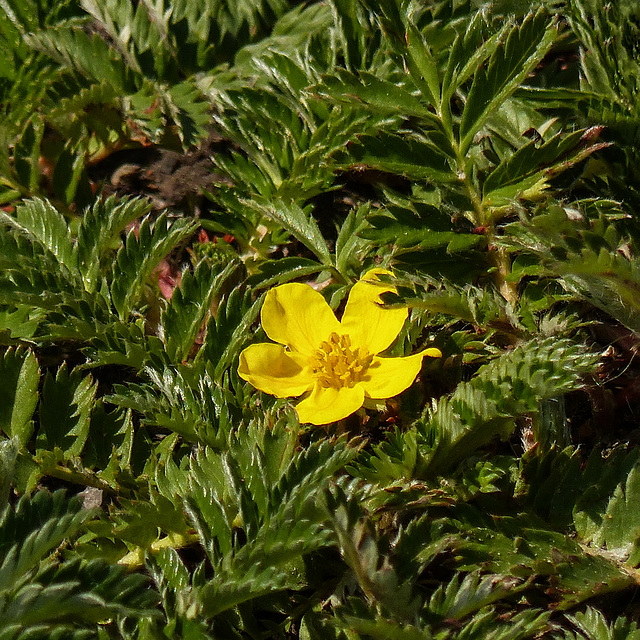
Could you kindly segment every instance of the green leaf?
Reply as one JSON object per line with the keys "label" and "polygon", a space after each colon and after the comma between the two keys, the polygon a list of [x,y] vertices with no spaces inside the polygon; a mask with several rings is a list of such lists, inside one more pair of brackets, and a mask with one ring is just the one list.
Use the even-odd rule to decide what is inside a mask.
{"label": "green leaf", "polygon": [[101,560],[86,562],[77,557],[69,559],[58,554],[59,547],[74,539],[81,526],[94,515],[94,511],[81,508],[79,500],[66,501],[62,490],[50,495],[47,491],[38,491],[32,496],[23,496],[17,504],[5,510],[0,520],[0,635],[4,638],[85,638],[95,634],[98,624],[110,619],[116,620],[131,616],[155,616],[156,595],[147,586],[147,579],[139,574],[127,574],[123,567],[111,566]]}
{"label": "green leaf", "polygon": [[0,361],[0,379],[2,383],[0,387],[0,429],[9,437],[16,436],[22,448],[28,444],[34,429],[32,418],[38,402],[38,390],[40,375],[38,362],[33,352],[23,347],[8,349]]}
{"label": "green leaf", "polygon": [[214,375],[214,379],[220,381],[227,370],[239,355],[241,348],[245,346],[251,334],[252,327],[258,318],[262,302],[262,296],[253,301],[251,290],[244,291],[238,286],[220,303],[216,315],[210,317],[207,325],[205,341],[197,356],[212,364]]}
{"label": "green leaf", "polygon": [[583,611],[577,612],[570,616],[566,616],[581,633],[581,637],[587,640],[640,640],[640,630],[636,622],[630,621],[623,617],[616,618],[615,621],[609,624],[604,614],[593,607],[588,607]]}
{"label": "green leaf", "polygon": [[371,215],[367,221],[370,226],[363,228],[359,235],[363,238],[372,240],[378,245],[391,244],[401,248],[416,247],[426,251],[446,246],[449,252],[453,253],[470,249],[484,243],[484,239],[476,234],[459,233],[449,230],[441,230],[442,218],[434,216],[431,220],[415,217],[410,217],[397,213],[395,219],[389,215]]}
{"label": "green leaf", "polygon": [[401,114],[407,117],[414,116],[438,126],[439,120],[420,100],[412,95],[409,90],[398,84],[378,78],[372,74],[363,71],[357,75],[339,69],[333,76],[323,76],[322,83],[310,89],[337,102],[350,104],[357,103],[362,103],[375,110],[384,114]]}
{"label": "green leaf", "polygon": [[471,572],[462,579],[457,574],[447,585],[440,585],[432,595],[429,604],[429,610],[443,619],[452,620],[461,620],[511,593],[517,592],[521,582],[518,578],[511,576],[487,575],[483,576],[478,572]]}
{"label": "green leaf", "polygon": [[151,210],[151,204],[146,200],[139,198],[131,199],[127,198],[119,199],[112,196],[104,200],[99,200],[89,209],[84,212],[78,231],[75,249],[77,253],[77,264],[83,275],[85,288],[92,293],[101,282],[99,277],[101,270],[110,264],[121,242],[120,235],[129,223],[142,218]]}
{"label": "green leaf", "polygon": [[409,623],[384,616],[373,610],[369,611],[363,610],[365,606],[354,598],[354,602],[348,603],[357,611],[353,613],[344,607],[337,610],[337,618],[332,624],[345,632],[358,634],[356,638],[365,638],[375,640],[432,640],[433,636],[428,628],[421,628]]}
{"label": "green leaf", "polygon": [[14,470],[20,445],[19,438],[15,438],[0,440],[0,515],[2,514],[9,503],[11,485],[14,481]]}
{"label": "green leaf", "polygon": [[65,204],[70,205],[74,200],[81,180],[87,178],[84,172],[85,166],[85,159],[82,153],[73,153],[68,144],[61,153],[56,162],[53,173],[52,180],[55,195]]}
{"label": "green leaf", "polygon": [[542,341],[536,340],[504,354],[488,364],[481,367],[471,381],[460,383],[450,398],[441,398],[430,412],[430,417],[419,427],[425,442],[427,456],[423,473],[434,474],[440,473],[496,437],[508,437],[515,427],[513,417],[536,411],[540,401],[580,387],[583,375],[592,370],[598,356],[566,340],[550,338]]}
{"label": "green leaf", "polygon": [[637,465],[630,472],[625,481],[619,484],[612,495],[602,520],[602,525],[599,532],[594,538],[594,543],[614,553],[628,554],[634,544],[637,544],[640,539],[640,515],[636,507],[638,499],[640,499],[640,469]]}
{"label": "green leaf", "polygon": [[106,40],[97,34],[89,35],[75,25],[70,27],[63,24],[26,35],[26,40],[32,48],[42,51],[55,60],[62,66],[74,71],[78,71],[89,79],[99,82],[107,81],[121,95],[127,92],[128,85],[126,68],[122,61],[115,56],[113,48],[109,46]]}
{"label": "green leaf", "polygon": [[449,163],[450,158],[443,151],[430,141],[408,137],[402,137],[392,134],[381,133],[375,137],[366,135],[361,137],[358,145],[354,145],[349,154],[356,162],[385,171],[402,175],[411,179],[428,179],[438,182],[455,182],[459,178],[451,169]]}
{"label": "green leaf", "polygon": [[518,149],[515,153],[504,158],[500,163],[489,175],[486,179],[483,186],[483,193],[486,195],[499,188],[516,183],[526,177],[531,173],[540,169],[540,165],[547,165],[553,162],[576,145],[585,131],[581,130],[568,135],[558,134],[542,145],[538,145],[534,139]]}
{"label": "green leaf", "polygon": [[185,82],[172,86],[164,95],[164,110],[168,113],[175,125],[175,129],[182,145],[185,149],[194,145],[200,140],[206,138],[208,131],[207,127],[210,123],[210,104],[202,98],[200,90],[190,82]]}
{"label": "green leaf", "polygon": [[256,274],[248,278],[247,284],[254,286],[258,290],[264,289],[296,279],[313,275],[325,270],[325,266],[317,261],[307,258],[302,258],[291,256],[279,258],[272,260],[266,260],[259,263]]}
{"label": "green leaf", "polygon": [[401,39],[404,35],[404,21],[403,16],[406,10],[405,3],[401,0],[362,0],[367,10],[372,12],[380,22],[380,26],[385,33],[392,39]]}
{"label": "green leaf", "polygon": [[[72,272],[77,270],[74,258],[73,243],[70,231],[64,216],[47,201],[39,198],[35,198],[20,205],[16,211],[17,224],[14,225],[16,229],[52,253],[60,263]],[[5,221],[10,222],[6,217]]]}
{"label": "green leaf", "polygon": [[440,109],[441,93],[437,62],[421,34],[413,24],[409,24],[407,30],[407,54],[406,58],[411,76],[416,85],[420,88],[423,96],[438,113]]}
{"label": "green leaf", "polygon": [[[214,616],[236,605],[285,589],[302,589],[307,583],[299,567],[299,559],[333,543],[331,532],[323,523],[326,517],[319,504],[322,496],[334,476],[356,453],[355,448],[348,448],[343,442],[321,442],[295,454],[284,474],[270,479],[265,472],[263,454],[246,446],[245,442],[238,442],[238,451],[220,455],[204,452],[197,458],[190,489],[201,515],[212,519],[199,523],[206,539],[220,531],[225,539],[217,541],[226,553],[215,553],[217,545],[211,545],[217,570],[212,580],[202,589],[201,600],[204,615]],[[231,528],[233,520],[241,522],[248,541],[239,547]]]}
{"label": "green leaf", "polygon": [[177,219],[170,223],[167,215],[163,214],[153,222],[149,217],[142,221],[137,232],[130,231],[124,244],[117,253],[113,270],[114,275],[111,286],[111,299],[121,319],[126,321],[136,305],[142,303],[144,288],[149,286],[151,274],[161,260],[168,255],[175,246],[192,234],[195,229],[195,223],[184,219]]}
{"label": "green leaf", "polygon": [[364,515],[338,487],[326,495],[326,507],[340,550],[345,562],[350,568],[368,600],[390,612],[398,619],[407,622],[415,618],[419,605],[419,599],[413,594],[413,585],[409,582],[401,582],[398,575],[387,559],[383,559],[381,551],[382,546]]}
{"label": "green leaf", "polygon": [[254,199],[245,203],[250,207],[282,225],[282,227],[313,252],[323,265],[332,266],[333,260],[326,242],[315,220],[310,212],[310,206],[304,209],[294,202],[288,202],[278,199],[271,201]]}
{"label": "green leaf", "polygon": [[162,572],[162,578],[164,583],[176,592],[186,590],[190,585],[190,577],[189,573],[176,550],[172,548],[161,549],[159,554],[155,557],[155,561]]}
{"label": "green leaf", "polygon": [[181,361],[185,359],[193,347],[197,335],[212,312],[214,303],[221,297],[223,288],[227,285],[229,280],[239,269],[238,263],[234,261],[228,263],[222,268],[214,268],[206,261],[202,261],[196,268],[194,272],[187,271],[183,272],[180,287],[175,289],[169,303],[162,314],[162,322],[164,329],[167,354],[172,361]]}
{"label": "green leaf", "polygon": [[97,389],[91,375],[82,375],[82,371],[77,368],[69,373],[65,362],[54,377],[49,372],[45,377],[39,409],[40,427],[36,440],[38,449],[47,449],[51,451],[58,447],[69,456],[78,456],[82,451],[89,433],[91,414]]}
{"label": "green leaf", "polygon": [[[545,275],[557,277],[565,289],[575,296],[587,300],[635,331],[640,329],[639,303],[640,279],[640,268],[635,257],[634,245],[621,235],[617,226],[610,216],[596,211],[597,218],[590,219],[578,211],[578,215],[573,215],[574,209],[567,210],[553,203],[530,222],[508,225],[509,245],[534,255],[543,267]],[[620,210],[619,205],[613,205],[614,216],[626,214]],[[589,201],[578,205],[588,210]],[[601,205],[607,204],[606,200],[599,199]]]}
{"label": "green leaf", "polygon": [[475,73],[472,86],[467,97],[460,124],[460,152],[465,155],[476,135],[492,111],[496,109],[508,98],[539,63],[557,38],[557,28],[541,10],[537,13],[528,15],[522,23],[510,29],[503,44],[497,47],[490,57],[486,67],[482,67]]}
{"label": "green leaf", "polygon": [[472,75],[476,73],[482,64],[495,50],[504,34],[504,29],[488,37],[485,35],[486,27],[486,19],[481,11],[477,11],[462,33],[456,36],[449,52],[442,82],[443,92],[443,110],[446,106],[446,100],[450,100],[458,88],[462,86]]}
{"label": "green leaf", "polygon": [[593,127],[586,130],[579,130],[567,135],[560,133],[538,147],[535,141],[531,141],[503,159],[487,178],[483,186],[483,205],[488,206],[499,206],[507,204],[530,193],[529,198],[535,201],[546,187],[550,179],[567,170],[596,151],[607,147],[608,143],[596,143],[600,128]]}
{"label": "green leaf", "polygon": [[14,165],[16,173],[22,185],[31,193],[37,193],[37,190],[40,173],[38,162],[40,154],[40,146],[42,139],[44,128],[41,124],[30,120],[27,124],[15,146],[14,155]]}
{"label": "green leaf", "polygon": [[344,221],[339,231],[335,246],[336,266],[339,272],[345,277],[349,274],[349,269],[359,264],[363,256],[365,244],[362,238],[357,234],[365,227],[365,220],[370,211],[370,206],[367,203],[351,211]]}
{"label": "green leaf", "polygon": [[[0,522],[0,530],[3,534],[0,552],[0,592],[12,591],[29,579],[31,571],[39,565],[39,561],[66,539],[73,535],[85,521],[93,515],[90,510],[79,510],[78,501],[65,505],[62,491],[50,496],[44,491],[38,493],[29,506],[29,497],[22,497],[15,510],[5,511]],[[5,622],[6,610],[1,619]],[[18,539],[12,540],[13,535]]]}

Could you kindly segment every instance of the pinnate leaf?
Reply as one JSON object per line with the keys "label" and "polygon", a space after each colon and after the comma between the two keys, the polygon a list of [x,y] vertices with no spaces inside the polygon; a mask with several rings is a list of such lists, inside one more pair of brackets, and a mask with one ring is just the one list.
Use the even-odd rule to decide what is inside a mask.
{"label": "pinnate leaf", "polygon": [[476,73],[463,111],[460,127],[461,151],[466,154],[475,135],[483,125],[490,113],[509,97],[535,67],[548,51],[557,37],[557,28],[542,11],[530,15],[520,25],[511,27],[502,46],[497,47],[489,59],[486,67],[481,67]]}

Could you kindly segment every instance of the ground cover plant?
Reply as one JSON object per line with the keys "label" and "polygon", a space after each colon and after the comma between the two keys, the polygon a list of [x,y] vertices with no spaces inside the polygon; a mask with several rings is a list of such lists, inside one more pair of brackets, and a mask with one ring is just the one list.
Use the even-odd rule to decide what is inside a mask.
{"label": "ground cover plant", "polygon": [[640,71],[640,8],[621,0],[560,0],[480,3],[469,0],[235,0],[0,0],[0,638],[14,640],[44,638],[386,640],[524,639],[617,640],[640,638],[637,592],[640,561],[639,335],[640,137],[637,79]]}

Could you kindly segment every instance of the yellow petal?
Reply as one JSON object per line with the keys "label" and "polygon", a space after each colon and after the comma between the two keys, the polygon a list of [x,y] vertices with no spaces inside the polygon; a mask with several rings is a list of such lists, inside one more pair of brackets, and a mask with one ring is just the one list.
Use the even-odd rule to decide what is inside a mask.
{"label": "yellow petal", "polygon": [[303,366],[304,359],[297,358],[288,353],[282,345],[269,343],[251,345],[242,351],[239,362],[238,373],[241,378],[249,382],[256,388],[277,397],[283,397],[298,396],[311,389],[315,381],[308,368]]}
{"label": "yellow petal", "polygon": [[323,425],[343,419],[358,410],[364,404],[364,391],[358,384],[352,388],[345,387],[340,389],[326,388],[316,384],[310,396],[299,403],[296,407],[300,423],[310,423],[316,425]]}
{"label": "yellow petal", "polygon": [[261,312],[262,327],[269,338],[305,355],[310,355],[320,346],[321,342],[327,340],[332,331],[340,331],[340,325],[335,315],[321,294],[307,285],[299,283],[289,283],[271,289],[266,295]]}
{"label": "yellow petal", "polygon": [[393,358],[386,358],[374,357],[365,377],[359,384],[364,390],[367,396],[373,399],[387,399],[399,394],[411,385],[420,371],[422,365],[422,361],[425,356],[440,357],[442,352],[435,348],[430,348],[412,356]]}
{"label": "yellow petal", "polygon": [[389,309],[381,306],[380,294],[397,290],[393,286],[386,284],[375,284],[371,281],[378,281],[377,275],[382,273],[391,274],[387,271],[382,269],[375,269],[367,272],[353,287],[349,295],[341,323],[343,331],[349,334],[353,345],[357,347],[365,347],[371,354],[377,354],[388,348],[398,335],[408,315],[408,309],[404,308],[396,309]]}

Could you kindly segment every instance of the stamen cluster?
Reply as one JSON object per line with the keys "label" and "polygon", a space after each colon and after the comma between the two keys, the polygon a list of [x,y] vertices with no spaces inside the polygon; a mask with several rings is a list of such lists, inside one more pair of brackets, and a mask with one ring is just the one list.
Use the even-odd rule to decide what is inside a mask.
{"label": "stamen cluster", "polygon": [[352,348],[351,340],[348,335],[339,335],[333,331],[327,341],[323,341],[311,358],[310,364],[313,372],[321,385],[325,388],[332,387],[338,389],[345,387],[353,387],[357,382],[361,381],[372,361],[373,357],[364,347]]}

